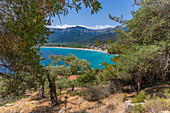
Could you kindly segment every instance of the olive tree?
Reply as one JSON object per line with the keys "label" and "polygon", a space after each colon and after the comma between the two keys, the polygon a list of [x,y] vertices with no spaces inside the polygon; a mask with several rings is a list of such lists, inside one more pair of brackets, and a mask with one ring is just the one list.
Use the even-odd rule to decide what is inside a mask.
{"label": "olive tree", "polygon": [[[46,71],[40,63],[41,58],[41,54],[39,54],[39,47],[45,44],[46,40],[51,33],[49,29],[45,26],[51,25],[52,21],[51,17],[53,17],[58,16],[60,20],[60,15],[67,15],[69,11],[69,9],[74,9],[78,12],[81,8],[82,4],[84,4],[86,8],[90,8],[92,14],[97,13],[101,7],[100,3],[96,0],[71,0],[73,1],[67,0],[25,0],[0,0],[0,76],[6,79],[11,79],[15,80],[17,79],[21,79],[21,77],[17,77],[19,75],[15,73],[21,72],[25,74],[22,77],[29,75],[35,75],[33,76],[44,75],[40,73]],[[29,73],[31,74],[26,74]]]}

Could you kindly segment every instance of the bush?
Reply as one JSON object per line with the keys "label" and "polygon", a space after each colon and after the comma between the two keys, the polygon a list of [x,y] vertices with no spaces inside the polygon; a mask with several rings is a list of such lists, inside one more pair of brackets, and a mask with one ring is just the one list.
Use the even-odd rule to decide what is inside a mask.
{"label": "bush", "polygon": [[108,88],[100,86],[94,85],[92,85],[89,87],[88,88],[84,93],[84,95],[85,99],[86,99],[90,101],[98,101],[106,97],[110,94]]}
{"label": "bush", "polygon": [[122,101],[125,102],[127,98],[127,96],[126,92],[123,96]]}
{"label": "bush", "polygon": [[142,104],[138,104],[137,106],[136,104],[132,110],[133,113],[144,113],[145,110]]}
{"label": "bush", "polygon": [[144,105],[140,104],[134,106],[134,108],[132,110],[133,113],[147,113],[145,112],[152,113],[160,113],[162,111],[166,110],[170,110],[170,103],[166,100],[168,99],[162,98],[158,98],[156,99],[152,99],[147,101]]}
{"label": "bush", "polygon": [[152,113],[159,113],[164,110],[170,110],[170,103],[166,100],[168,99],[160,98],[159,99],[153,100],[149,100],[145,105],[145,110]]}
{"label": "bush", "polygon": [[146,99],[148,100],[144,103],[146,104],[140,105],[142,104],[135,105],[133,109],[131,110],[135,113],[143,113],[147,112],[152,113],[160,113],[162,111],[166,110],[170,110],[170,102],[168,101],[169,97],[168,98],[169,92],[168,93],[169,89],[165,89],[164,91],[165,92],[161,94],[163,95],[167,95],[167,97],[165,97],[158,94],[162,92],[159,91],[157,95],[156,93],[154,94],[153,94],[152,98],[149,97],[151,97],[148,93],[148,95],[143,91],[142,91],[137,95],[135,95],[134,100],[133,98],[132,103],[143,102],[144,102],[145,98]]}
{"label": "bush", "polygon": [[116,93],[122,91],[123,85],[122,86],[122,81],[121,81],[118,79],[113,79],[108,82],[110,93]]}
{"label": "bush", "polygon": [[[170,5],[170,1],[168,0],[144,0],[140,3],[141,7],[137,11],[133,12],[133,17],[132,19],[125,22],[124,24],[124,21],[122,26],[124,26],[125,25],[128,30],[124,31],[121,27],[115,31],[119,33],[117,33],[117,39],[115,43],[111,45],[110,46],[113,51],[120,50],[118,51],[119,57],[116,63],[116,69],[120,77],[127,80],[127,85],[135,86],[134,87],[134,89],[138,89],[139,92],[142,88],[144,88],[149,87],[161,84],[167,83],[167,81],[170,81],[169,73],[169,52],[170,48],[169,43],[169,25],[168,23],[170,19],[169,18],[169,10],[168,6]],[[121,18],[120,20],[110,16],[110,18],[116,21],[121,21]],[[111,46],[113,45],[117,45],[117,43],[120,47]],[[122,52],[121,49],[123,45],[124,49]]]}
{"label": "bush", "polygon": [[85,86],[90,83],[93,83],[96,79],[95,75],[91,73],[90,74],[88,73],[89,74],[84,74],[78,77],[77,80],[80,84],[81,86]]}
{"label": "bush", "polygon": [[0,98],[0,106],[4,106],[5,104],[17,101],[23,98],[27,98],[27,96],[17,96],[9,95],[4,98],[1,98],[1,95]]}
{"label": "bush", "polygon": [[165,89],[164,92],[165,97],[166,95],[166,98],[170,98],[170,89]]}
{"label": "bush", "polygon": [[77,86],[77,84],[76,80],[71,80],[63,79],[59,79],[61,80],[57,80],[55,84],[56,84],[56,88],[58,89],[62,88],[60,89],[67,88],[72,88],[73,86]]}
{"label": "bush", "polygon": [[144,90],[143,90],[138,93],[140,94],[134,95],[136,96],[132,99],[131,103],[136,103],[143,102],[147,99],[150,99],[150,95],[147,95]]}
{"label": "bush", "polygon": [[83,94],[83,92],[81,91],[77,91],[73,92],[69,95],[72,96],[77,96],[75,95],[82,96]]}

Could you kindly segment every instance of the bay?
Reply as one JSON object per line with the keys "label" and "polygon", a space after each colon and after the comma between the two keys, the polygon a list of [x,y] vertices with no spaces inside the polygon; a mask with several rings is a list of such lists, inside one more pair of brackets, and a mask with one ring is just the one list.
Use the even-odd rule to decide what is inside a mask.
{"label": "bay", "polygon": [[105,52],[97,51],[85,50],[79,49],[63,48],[59,48],[45,47],[41,47],[40,50],[41,53],[43,53],[43,56],[41,56],[47,60],[40,61],[42,62],[40,63],[46,66],[48,66],[50,64],[51,60],[48,59],[49,55],[53,54],[54,55],[61,55],[65,56],[69,54],[73,54],[79,58],[82,59],[86,59],[89,63],[90,61],[91,66],[93,69],[97,68],[102,69],[105,67],[100,65],[103,61],[105,61],[110,64],[114,64],[110,59],[110,58],[114,58],[115,55],[107,54]]}

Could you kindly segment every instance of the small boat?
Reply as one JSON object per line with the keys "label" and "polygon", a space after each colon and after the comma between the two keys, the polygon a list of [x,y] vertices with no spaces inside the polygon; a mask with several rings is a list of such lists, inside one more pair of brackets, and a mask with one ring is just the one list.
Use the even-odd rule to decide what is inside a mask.
{"label": "small boat", "polygon": [[97,65],[100,66],[101,66],[101,64]]}

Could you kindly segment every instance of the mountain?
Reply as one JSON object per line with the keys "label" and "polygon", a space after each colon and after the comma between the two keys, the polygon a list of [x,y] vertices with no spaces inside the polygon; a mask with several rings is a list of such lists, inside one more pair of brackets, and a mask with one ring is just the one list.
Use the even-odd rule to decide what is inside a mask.
{"label": "mountain", "polygon": [[72,27],[64,29],[58,28],[50,28],[50,31],[54,33],[51,35],[50,36],[48,40],[47,39],[48,44],[69,44],[74,43],[83,44],[92,43],[96,41],[96,39],[99,39],[99,41],[104,41],[113,39],[116,35],[117,34],[112,31],[116,28],[109,28],[96,30],[88,29],[84,27],[76,26],[77,27]]}

